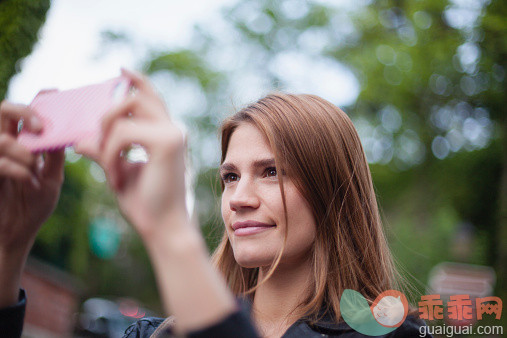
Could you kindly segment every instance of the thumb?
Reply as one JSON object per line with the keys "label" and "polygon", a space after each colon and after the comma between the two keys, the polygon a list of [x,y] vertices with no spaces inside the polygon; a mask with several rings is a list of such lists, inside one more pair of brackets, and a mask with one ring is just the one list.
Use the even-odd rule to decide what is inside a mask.
{"label": "thumb", "polygon": [[73,146],[75,152],[91,159],[92,160],[97,162],[99,160],[100,142],[98,139],[87,139],[80,141]]}

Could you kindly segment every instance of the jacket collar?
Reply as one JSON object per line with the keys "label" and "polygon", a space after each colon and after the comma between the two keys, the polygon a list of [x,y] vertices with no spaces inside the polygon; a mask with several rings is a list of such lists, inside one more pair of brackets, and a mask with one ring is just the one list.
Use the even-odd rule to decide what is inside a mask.
{"label": "jacket collar", "polygon": [[[321,333],[333,334],[349,332],[355,332],[351,327],[344,322],[336,322],[332,311],[327,308],[324,303],[319,312],[319,320],[315,322],[306,317],[301,318],[294,323],[286,332],[282,337],[299,337],[304,333],[306,337],[313,333],[319,333],[319,338]],[[250,298],[246,297],[237,298],[238,306],[251,315],[252,307],[252,302]]]}

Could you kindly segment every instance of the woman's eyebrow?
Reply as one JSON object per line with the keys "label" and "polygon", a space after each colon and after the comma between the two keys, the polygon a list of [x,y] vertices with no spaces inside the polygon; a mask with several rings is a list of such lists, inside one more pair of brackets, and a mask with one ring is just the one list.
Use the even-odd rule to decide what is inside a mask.
{"label": "woman's eyebrow", "polygon": [[[257,168],[261,167],[262,168],[270,166],[275,166],[275,159],[273,158],[270,158],[266,159],[262,159],[254,161],[252,165],[253,167]],[[237,170],[237,168],[234,164],[226,162],[219,166],[219,172]]]}
{"label": "woman's eyebrow", "polygon": [[262,167],[262,168],[270,166],[275,166],[275,159],[273,158],[268,158],[270,159],[265,159],[257,160],[253,162],[253,166],[257,168]]}
{"label": "woman's eyebrow", "polygon": [[222,163],[219,167],[219,172],[230,171],[236,170],[236,166],[230,163],[225,162],[227,163]]}

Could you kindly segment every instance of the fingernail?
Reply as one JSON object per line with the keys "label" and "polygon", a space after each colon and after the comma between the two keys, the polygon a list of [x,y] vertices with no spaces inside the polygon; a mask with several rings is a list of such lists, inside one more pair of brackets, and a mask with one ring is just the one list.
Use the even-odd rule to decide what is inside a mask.
{"label": "fingernail", "polygon": [[38,172],[42,171],[42,170],[44,167],[44,160],[41,155],[37,159],[37,170]]}
{"label": "fingernail", "polygon": [[39,181],[33,174],[31,177],[31,182],[36,189],[40,189],[41,186]]}
{"label": "fingernail", "polygon": [[73,147],[75,153],[78,154],[82,155],[83,154],[83,150],[82,145],[78,144],[74,144]]}
{"label": "fingernail", "polygon": [[42,129],[42,124],[38,117],[32,116],[30,119],[30,126],[32,130],[38,130]]}

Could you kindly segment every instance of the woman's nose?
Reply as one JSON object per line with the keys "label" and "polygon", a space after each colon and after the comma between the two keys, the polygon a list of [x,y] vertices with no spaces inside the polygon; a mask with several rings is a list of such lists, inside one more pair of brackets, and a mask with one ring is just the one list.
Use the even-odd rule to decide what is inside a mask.
{"label": "woman's nose", "polygon": [[231,210],[236,211],[245,208],[258,208],[260,203],[256,190],[255,183],[243,178],[238,181],[229,202]]}

